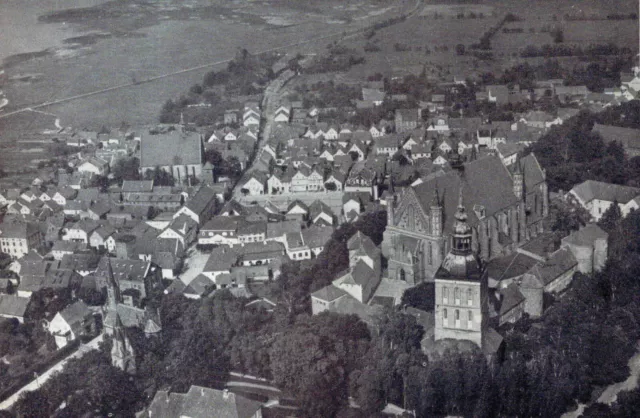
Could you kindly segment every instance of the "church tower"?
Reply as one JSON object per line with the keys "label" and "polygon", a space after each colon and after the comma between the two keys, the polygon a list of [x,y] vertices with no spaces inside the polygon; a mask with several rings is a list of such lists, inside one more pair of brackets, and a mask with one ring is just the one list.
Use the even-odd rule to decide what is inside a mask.
{"label": "church tower", "polygon": [[116,312],[114,331],[113,332],[113,343],[111,351],[112,366],[117,367],[126,372],[132,374],[136,374],[135,354],[130,342],[125,332],[124,327],[119,316]]}
{"label": "church tower", "polygon": [[472,250],[472,230],[467,221],[467,214],[463,202],[461,181],[459,200],[453,227],[451,249],[445,257],[435,276],[435,340],[449,339],[468,340],[482,347],[482,339],[488,317],[487,301],[488,287],[488,276],[484,265]]}

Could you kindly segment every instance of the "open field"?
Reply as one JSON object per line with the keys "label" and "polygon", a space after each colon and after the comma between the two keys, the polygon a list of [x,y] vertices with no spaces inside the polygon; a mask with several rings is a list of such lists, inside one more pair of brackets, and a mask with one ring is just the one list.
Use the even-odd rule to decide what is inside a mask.
{"label": "open field", "polygon": [[[295,8],[278,12],[294,26],[268,24],[274,13],[272,6],[282,2],[277,0],[256,2],[234,1],[216,5],[200,0],[153,3],[109,2],[102,6],[49,15],[44,21],[59,22],[67,18],[76,28],[65,45],[32,56],[6,69],[9,79],[16,74],[39,73],[39,78],[30,81],[9,82],[4,88],[10,103],[5,112],[59,99],[145,79],[208,63],[231,59],[238,48],[246,48],[253,53],[310,39],[315,39],[364,26],[415,3],[411,1],[401,0],[381,6],[367,1],[352,2],[347,5],[337,1],[322,2],[319,12],[325,13],[321,19]],[[201,81],[204,73],[213,68],[206,68],[154,83],[140,83],[128,88],[49,107],[45,110],[59,115],[62,125],[97,129],[103,125],[119,125],[123,120],[133,125],[155,122],[163,102],[184,92],[192,85]],[[304,47],[308,51],[315,46],[308,44]],[[325,45],[328,40],[320,40],[319,44]]]}

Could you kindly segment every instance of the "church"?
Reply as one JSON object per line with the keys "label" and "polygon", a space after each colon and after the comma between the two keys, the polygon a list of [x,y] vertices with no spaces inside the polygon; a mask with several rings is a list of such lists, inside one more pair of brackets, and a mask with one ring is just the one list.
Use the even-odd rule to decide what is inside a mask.
{"label": "church", "polygon": [[543,231],[543,221],[549,210],[548,191],[545,173],[533,154],[529,154],[510,166],[505,166],[499,157],[493,155],[467,162],[448,172],[435,173],[410,187],[403,188],[399,193],[389,194],[387,201],[387,224],[381,249],[388,262],[388,277],[415,285],[425,281],[434,281],[435,276],[451,246],[459,195],[464,195],[464,207],[471,234],[470,249],[484,261],[511,253],[518,247]]}

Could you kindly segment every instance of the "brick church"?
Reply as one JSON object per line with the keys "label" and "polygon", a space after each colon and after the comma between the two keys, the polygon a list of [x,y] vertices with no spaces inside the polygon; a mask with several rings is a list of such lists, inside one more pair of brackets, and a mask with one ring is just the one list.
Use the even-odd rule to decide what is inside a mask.
{"label": "brick church", "polygon": [[387,200],[388,225],[384,233],[382,248],[383,255],[388,259],[388,277],[414,285],[424,281],[434,281],[434,277],[452,246],[452,237],[459,196],[464,196],[464,207],[470,228],[472,252],[485,261],[511,253],[518,247],[543,231],[543,221],[549,210],[548,190],[544,171],[533,154],[529,154],[510,166],[505,166],[498,156],[489,156],[468,162],[449,172],[433,174],[419,183],[402,189],[399,193],[391,194]]}

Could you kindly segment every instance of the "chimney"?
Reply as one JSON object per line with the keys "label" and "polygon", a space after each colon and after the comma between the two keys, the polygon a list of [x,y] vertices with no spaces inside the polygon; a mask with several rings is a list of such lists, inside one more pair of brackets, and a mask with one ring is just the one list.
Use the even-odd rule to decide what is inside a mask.
{"label": "chimney", "polygon": [[223,399],[228,399],[230,395],[229,390],[225,388],[223,391]]}

